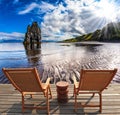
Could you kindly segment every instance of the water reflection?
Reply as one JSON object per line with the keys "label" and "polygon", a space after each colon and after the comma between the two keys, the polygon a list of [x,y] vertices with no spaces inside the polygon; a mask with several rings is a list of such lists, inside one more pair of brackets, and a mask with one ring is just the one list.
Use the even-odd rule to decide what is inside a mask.
{"label": "water reflection", "polygon": [[97,53],[100,48],[97,48],[100,46],[86,46],[87,53],[88,52]]}
{"label": "water reflection", "polygon": [[24,46],[25,50],[28,60],[29,63],[33,65],[38,65],[36,64],[42,63],[41,60],[41,44],[27,44],[25,45]]}
{"label": "water reflection", "polygon": [[[55,84],[58,80],[62,80],[65,79],[69,82],[71,82],[71,78],[74,74],[75,75],[79,77],[79,73],[81,69],[81,68],[90,69],[105,69],[118,68],[117,77],[116,75],[113,81],[118,82],[120,82],[120,56],[119,51],[120,53],[120,44],[114,43],[105,43],[101,45],[98,45],[98,43],[94,45],[85,46],[83,43],[82,47],[79,43],[76,47],[76,45],[72,43],[69,46],[69,48],[66,44],[56,43],[45,43],[39,44],[25,45],[25,46],[21,43],[3,43],[5,44],[0,44],[0,57],[1,55],[0,62],[0,68],[7,67],[7,68],[12,67],[18,68],[19,67],[37,67],[37,68],[42,76],[43,74],[42,80],[45,81],[47,77],[51,77],[54,79],[50,82]],[[2,71],[0,71],[0,83],[7,83],[6,79],[3,75]]]}
{"label": "water reflection", "polygon": [[97,50],[101,48],[97,48],[103,45],[102,43],[96,43],[92,42],[94,43],[90,42],[84,42],[86,43],[82,42],[84,43],[75,43],[75,47],[81,47],[79,48],[84,47],[85,48],[87,52],[91,52],[95,53],[99,51]]}

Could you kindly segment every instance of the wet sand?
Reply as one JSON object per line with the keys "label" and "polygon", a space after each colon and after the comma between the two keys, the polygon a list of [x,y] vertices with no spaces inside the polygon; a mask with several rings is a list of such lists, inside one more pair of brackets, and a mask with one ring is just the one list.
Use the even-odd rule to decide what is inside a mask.
{"label": "wet sand", "polygon": [[[73,76],[77,76],[76,77],[78,81],[80,77],[80,71],[82,68],[87,69],[111,69],[115,68],[111,66],[111,67],[106,64],[106,60],[103,61],[105,62],[101,62],[101,58],[99,56],[100,61],[95,61],[95,57],[93,60],[93,58],[89,60],[82,62],[82,63],[78,60],[73,62],[65,61],[61,63],[52,65],[45,65],[43,70],[42,73],[41,79],[44,83],[46,81],[47,77],[50,77],[51,78],[51,82],[52,84],[57,82],[60,81],[66,81],[70,83],[73,83],[72,78]],[[120,83],[120,71],[118,67],[118,71],[116,75],[113,80],[113,82]],[[41,71],[40,67],[39,66],[37,67],[39,71]]]}
{"label": "wet sand", "polygon": [[[83,69],[112,69],[116,68],[118,69],[117,73],[114,78],[112,82],[120,83],[120,68],[119,70],[120,65],[120,61],[118,61],[120,58],[119,54],[117,54],[117,56],[115,51],[118,49],[114,49],[112,52],[108,47],[107,53],[106,51],[103,51],[100,55],[99,52],[95,53],[94,54],[94,55],[89,54],[83,57],[82,57],[78,54],[79,55],[76,59],[76,56],[73,55],[73,58],[64,58],[64,59],[59,61],[59,60],[52,63],[45,64],[42,73],[42,78],[41,78],[43,82],[48,78],[46,77],[51,77],[51,83],[55,83],[59,81],[68,81],[69,83],[73,83],[72,78],[73,76],[77,76],[76,77],[78,81],[80,77],[80,70]],[[95,46],[101,45],[104,43],[99,43],[99,42],[95,44],[94,42],[91,42],[87,43],[87,44],[90,51],[90,45]],[[84,43],[80,43],[79,45],[86,45],[86,43],[82,42]],[[37,66],[38,70],[40,70],[40,66]],[[78,43],[77,44],[78,46]],[[102,48],[101,49],[102,51]]]}
{"label": "wet sand", "polygon": [[[1,50],[0,55],[4,57],[0,57],[1,69],[3,68],[1,67],[13,67],[17,68],[22,67],[37,67],[38,70],[41,76],[41,79],[44,83],[49,76],[51,79],[51,84],[54,84],[59,81],[68,81],[69,83],[73,83],[72,78],[75,75],[78,81],[80,77],[80,71],[82,68],[85,69],[109,69],[118,68],[118,71],[116,75],[113,80],[113,82],[120,83],[120,44],[114,43],[116,44],[112,43],[86,42],[88,43],[77,43],[71,44],[67,43],[67,44],[62,43],[62,44],[57,43],[51,44],[42,44],[40,48],[36,50],[37,49],[27,49],[20,45],[18,49],[18,43],[16,46],[17,48],[15,52],[8,49],[11,49],[12,45],[7,48],[2,49],[7,51],[5,52]],[[0,72],[0,83],[8,83],[8,81],[5,77],[1,70]],[[8,53],[10,54],[8,58]],[[17,56],[18,57],[13,57],[13,56]]]}

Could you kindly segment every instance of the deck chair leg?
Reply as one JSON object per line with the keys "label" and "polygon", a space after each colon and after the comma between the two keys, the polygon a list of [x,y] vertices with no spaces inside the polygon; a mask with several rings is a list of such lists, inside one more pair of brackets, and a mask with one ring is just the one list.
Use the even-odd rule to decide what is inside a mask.
{"label": "deck chair leg", "polygon": [[49,105],[49,95],[48,91],[49,93],[49,88],[47,88],[46,96],[47,100],[46,102],[47,106],[47,109],[48,115],[50,115],[50,111],[49,108],[50,110]]}
{"label": "deck chair leg", "polygon": [[30,94],[30,97],[33,98],[33,96],[34,95]]}
{"label": "deck chair leg", "polygon": [[22,93],[22,111],[24,114],[24,95]]}
{"label": "deck chair leg", "polygon": [[75,95],[75,87],[74,85],[73,96],[74,98]]}
{"label": "deck chair leg", "polygon": [[93,93],[92,97],[94,97],[95,93]]}
{"label": "deck chair leg", "polygon": [[50,99],[52,99],[52,95],[50,85],[49,86],[49,87]]}
{"label": "deck chair leg", "polygon": [[75,99],[74,111],[77,112],[77,96],[76,91],[74,95]]}
{"label": "deck chair leg", "polygon": [[102,95],[103,94],[99,93],[100,103],[100,114],[102,111]]}

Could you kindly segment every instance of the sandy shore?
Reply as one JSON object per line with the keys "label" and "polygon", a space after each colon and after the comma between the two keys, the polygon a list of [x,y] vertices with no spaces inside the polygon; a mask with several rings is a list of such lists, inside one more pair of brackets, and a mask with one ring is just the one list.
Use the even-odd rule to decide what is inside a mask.
{"label": "sandy shore", "polygon": [[[118,68],[118,71],[116,75],[113,80],[113,82],[115,82],[120,83],[120,69],[119,71],[120,65],[120,53],[119,55],[120,49],[120,44],[114,43],[109,43],[95,42],[91,41],[93,42],[87,42],[67,43],[58,43],[42,44],[41,48],[37,50],[24,50],[24,48],[21,44],[17,44],[17,50],[10,51],[12,50],[13,45],[9,44],[6,44],[6,46],[0,53],[2,57],[0,61],[1,61],[1,68],[4,67],[16,67],[14,68],[21,67],[37,67],[41,76],[41,80],[44,82],[49,76],[51,79],[51,83],[54,84],[60,80],[67,81],[70,83],[73,83],[72,78],[74,75],[79,81],[80,75],[80,71],[82,68],[85,69],[109,69]],[[0,82],[3,83],[8,83],[8,81],[1,71],[0,72]],[[8,58],[8,53],[10,54]]]}
{"label": "sandy shore", "polygon": [[[44,69],[42,71],[40,66],[37,67],[39,71],[41,71],[41,72],[39,73],[42,73],[42,78],[41,78],[43,82],[48,78],[46,77],[50,77],[51,78],[51,82],[52,84],[57,82],[60,81],[68,81],[69,83],[73,83],[72,78],[74,75],[79,81],[80,75],[80,71],[82,68],[85,69],[112,69],[116,67],[114,66],[113,65],[109,63],[109,61],[107,57],[102,57],[94,55],[95,56],[89,57],[87,57],[81,60],[77,59],[79,60],[64,60],[61,62],[62,61],[52,64],[46,64],[44,65]],[[113,82],[120,83],[120,71],[118,67],[118,71],[116,75],[113,80]]]}

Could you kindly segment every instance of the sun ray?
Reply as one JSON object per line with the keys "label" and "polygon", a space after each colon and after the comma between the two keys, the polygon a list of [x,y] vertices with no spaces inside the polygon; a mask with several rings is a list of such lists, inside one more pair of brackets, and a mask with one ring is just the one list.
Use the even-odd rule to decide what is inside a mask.
{"label": "sun ray", "polygon": [[96,16],[100,17],[101,18],[105,18],[107,21],[112,22],[116,21],[117,19],[117,9],[115,8],[117,8],[114,2],[112,0],[111,2],[108,0],[101,0],[99,4],[95,7],[97,7],[97,10],[95,12]]}

